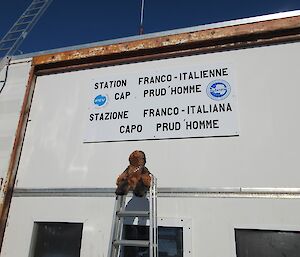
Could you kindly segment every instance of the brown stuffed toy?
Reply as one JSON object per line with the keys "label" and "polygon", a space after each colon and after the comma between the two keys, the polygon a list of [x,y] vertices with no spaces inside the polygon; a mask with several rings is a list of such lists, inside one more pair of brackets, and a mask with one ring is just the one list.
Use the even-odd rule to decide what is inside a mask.
{"label": "brown stuffed toy", "polygon": [[145,168],[146,158],[144,152],[136,150],[137,151],[132,152],[129,157],[129,161],[130,165],[126,169],[117,179],[116,184],[117,184],[116,195],[125,195],[131,190],[133,191],[134,195],[140,197],[144,197],[149,189],[151,184],[151,178],[150,173],[146,167]]}

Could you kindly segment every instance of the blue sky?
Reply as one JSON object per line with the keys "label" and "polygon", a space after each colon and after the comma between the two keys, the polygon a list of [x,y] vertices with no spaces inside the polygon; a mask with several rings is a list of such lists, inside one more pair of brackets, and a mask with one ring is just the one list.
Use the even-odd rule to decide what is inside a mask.
{"label": "blue sky", "polygon": [[[24,53],[39,51],[81,44],[136,35],[139,33],[139,25],[141,0],[72,0],[53,0],[51,5],[23,43],[19,49]],[[250,0],[252,1],[230,0],[224,1],[218,0],[212,1],[190,0],[145,0],[144,27],[145,34],[149,33],[193,26],[217,22],[237,19],[294,10],[300,10],[300,0]],[[4,35],[31,2],[33,0],[0,0],[1,11],[0,20],[0,38]]]}

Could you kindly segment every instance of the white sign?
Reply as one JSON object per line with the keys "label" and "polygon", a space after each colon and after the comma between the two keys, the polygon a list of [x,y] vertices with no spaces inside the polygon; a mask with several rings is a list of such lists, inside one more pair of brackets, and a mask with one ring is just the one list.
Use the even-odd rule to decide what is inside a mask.
{"label": "white sign", "polygon": [[88,112],[85,118],[87,125],[84,142],[101,142],[135,140],[166,139],[223,136],[233,136],[238,135],[238,131],[235,88],[233,69],[228,65],[206,66],[202,64],[190,66],[177,65],[173,67],[160,67],[156,69],[133,73],[125,73],[111,72],[104,76],[91,79],[89,86]]}

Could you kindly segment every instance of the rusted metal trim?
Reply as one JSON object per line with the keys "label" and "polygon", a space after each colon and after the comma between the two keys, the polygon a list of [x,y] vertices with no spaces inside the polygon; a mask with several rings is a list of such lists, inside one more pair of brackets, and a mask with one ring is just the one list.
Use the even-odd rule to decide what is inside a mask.
{"label": "rusted metal trim", "polygon": [[166,36],[129,42],[103,46],[99,46],[82,49],[63,52],[54,54],[50,54],[39,56],[33,58],[33,64],[39,69],[58,67],[63,67],[91,63],[100,62],[115,59],[121,59],[139,56],[148,56],[154,53],[158,54],[182,51],[189,49],[193,49],[218,45],[222,42],[232,43],[237,43],[251,40],[252,41],[263,39],[267,40],[275,36],[277,37],[284,36],[298,35],[300,30],[300,16],[292,17],[246,24],[199,31]]}
{"label": "rusted metal trim", "polygon": [[290,42],[300,41],[300,32],[299,34],[293,35],[275,37],[267,39],[257,39],[254,41],[249,40],[241,42],[229,42],[218,45],[217,44],[213,45],[205,46],[183,50],[175,50],[171,52],[157,53],[152,54],[135,56],[119,58],[102,58],[102,60],[95,60],[90,62],[80,63],[76,62],[63,66],[53,64],[49,65],[42,65],[36,70],[36,75],[44,75],[56,73],[60,73],[78,70],[103,67],[130,63],[146,61],[162,59],[193,55],[198,54],[204,54],[229,50],[240,49],[258,46],[273,45],[281,43]]}
{"label": "rusted metal trim", "polygon": [[0,204],[0,250],[2,247],[3,239],[6,226],[7,222],[8,214],[12,197],[18,166],[24,139],[26,127],[27,127],[27,121],[31,105],[31,100],[32,100],[35,83],[36,77],[34,69],[34,66],[32,66],[30,71],[25,93],[21,110],[20,114],[17,128],[13,147],[11,155],[7,174],[6,179],[2,188],[3,200]]}

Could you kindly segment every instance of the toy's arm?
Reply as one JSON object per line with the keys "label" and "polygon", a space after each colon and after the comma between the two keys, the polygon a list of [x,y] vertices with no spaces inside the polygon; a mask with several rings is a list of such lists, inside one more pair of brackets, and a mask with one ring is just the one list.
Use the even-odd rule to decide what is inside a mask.
{"label": "toy's arm", "polygon": [[151,185],[151,178],[150,174],[151,174],[147,168],[145,167],[144,166],[142,173],[142,180],[144,184],[146,187],[150,187]]}
{"label": "toy's arm", "polygon": [[127,167],[124,172],[120,175],[119,176],[117,179],[116,184],[117,185],[119,185],[119,183],[127,179],[128,173],[128,167]]}

